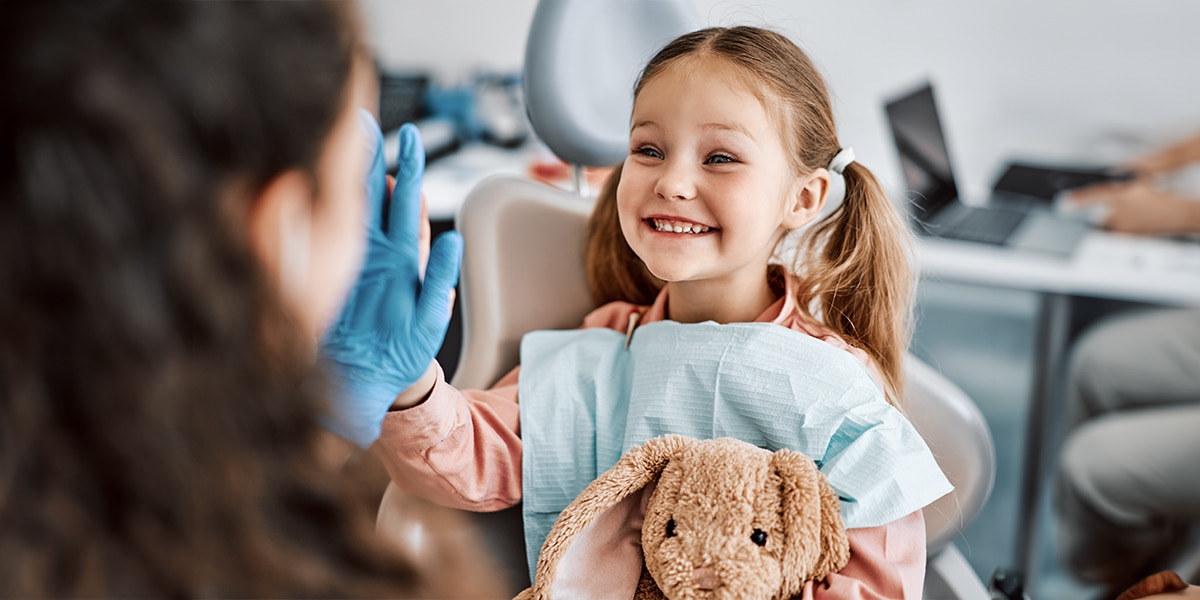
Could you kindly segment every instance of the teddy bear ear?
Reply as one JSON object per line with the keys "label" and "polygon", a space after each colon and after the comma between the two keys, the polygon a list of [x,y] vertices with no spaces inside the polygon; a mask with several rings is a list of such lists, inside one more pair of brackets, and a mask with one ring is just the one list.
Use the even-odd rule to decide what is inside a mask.
{"label": "teddy bear ear", "polygon": [[539,599],[593,597],[633,597],[644,565],[640,542],[642,523],[648,500],[663,469],[695,441],[681,436],[669,435],[646,441],[643,445],[630,450],[611,468],[596,479],[570,504],[561,512],[544,543],[539,557],[534,586],[519,598]]}
{"label": "teddy bear ear", "polygon": [[821,554],[811,576],[817,580],[823,580],[829,574],[841,570],[848,562],[850,554],[848,538],[840,510],[840,499],[825,477],[814,465],[814,469],[820,490],[821,518],[820,526]]}
{"label": "teddy bear ear", "polygon": [[780,477],[782,488],[781,513],[786,540],[783,551],[784,577],[782,593],[800,594],[805,582],[811,579],[820,580],[842,568],[849,559],[849,545],[841,517],[838,497],[810,458],[800,453],[782,449],[771,456],[771,467]]}

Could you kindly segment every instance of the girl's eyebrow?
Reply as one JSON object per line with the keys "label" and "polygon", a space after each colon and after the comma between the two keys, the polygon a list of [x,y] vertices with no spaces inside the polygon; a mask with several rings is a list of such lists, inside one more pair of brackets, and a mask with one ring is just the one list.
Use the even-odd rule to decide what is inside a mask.
{"label": "girl's eyebrow", "polygon": [[[712,129],[736,133],[752,140],[755,139],[746,128],[736,123],[732,124],[716,122],[701,124],[702,129]],[[651,120],[643,120],[634,123],[630,130],[633,131],[643,127],[658,127],[658,123]]]}
{"label": "girl's eyebrow", "polygon": [[728,131],[739,134],[753,140],[754,136],[740,124],[735,123],[731,124],[727,123],[712,122],[701,125],[703,129],[714,129],[724,131]]}

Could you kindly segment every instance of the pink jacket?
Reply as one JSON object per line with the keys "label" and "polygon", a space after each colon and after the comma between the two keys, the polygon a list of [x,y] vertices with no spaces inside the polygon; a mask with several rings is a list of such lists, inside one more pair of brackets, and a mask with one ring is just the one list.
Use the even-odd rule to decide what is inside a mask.
{"label": "pink jacket", "polygon": [[[515,368],[488,390],[455,390],[440,376],[429,398],[418,406],[389,413],[383,423],[382,435],[375,447],[392,479],[407,491],[445,505],[475,511],[493,511],[512,506],[521,500],[521,447],[517,390],[519,367]],[[922,512],[918,511],[883,526],[848,530],[852,556],[847,566],[821,584],[807,584],[802,598],[920,598],[925,570],[925,530]],[[755,321],[775,323],[810,335],[847,351],[863,361],[877,381],[883,380],[873,362],[862,350],[850,346],[830,331],[803,319],[786,294]],[[614,302],[597,309],[585,318],[583,327],[606,327],[624,332],[631,312],[640,312],[642,324],[666,319],[666,294],[664,290],[650,307]]]}

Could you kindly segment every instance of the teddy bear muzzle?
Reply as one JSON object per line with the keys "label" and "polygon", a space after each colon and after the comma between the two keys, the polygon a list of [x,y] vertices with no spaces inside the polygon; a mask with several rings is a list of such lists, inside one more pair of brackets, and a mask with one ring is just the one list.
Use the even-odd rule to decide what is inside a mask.
{"label": "teddy bear muzzle", "polygon": [[714,570],[711,566],[702,566],[694,568],[692,576],[692,583],[695,589],[701,591],[714,591],[720,582]]}

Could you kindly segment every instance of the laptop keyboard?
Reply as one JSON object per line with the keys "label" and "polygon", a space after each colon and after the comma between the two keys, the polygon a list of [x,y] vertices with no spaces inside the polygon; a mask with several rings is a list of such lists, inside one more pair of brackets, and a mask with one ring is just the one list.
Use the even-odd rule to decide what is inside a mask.
{"label": "laptop keyboard", "polygon": [[975,208],[964,212],[962,217],[949,226],[938,230],[938,235],[942,237],[994,244],[1003,244],[1021,222],[1026,213],[1019,211],[996,209]]}

